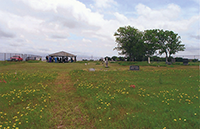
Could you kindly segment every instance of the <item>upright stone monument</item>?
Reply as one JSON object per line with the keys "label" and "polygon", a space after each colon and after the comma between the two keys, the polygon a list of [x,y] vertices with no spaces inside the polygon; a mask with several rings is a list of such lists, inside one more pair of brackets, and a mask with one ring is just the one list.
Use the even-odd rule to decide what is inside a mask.
{"label": "upright stone monument", "polygon": [[106,69],[108,66],[108,58],[106,58]]}
{"label": "upright stone monument", "polygon": [[150,57],[148,57],[148,64],[150,64]]}
{"label": "upright stone monument", "polygon": [[187,59],[183,59],[183,65],[188,65],[189,60]]}
{"label": "upright stone monument", "polygon": [[130,66],[130,70],[139,70],[139,66]]}

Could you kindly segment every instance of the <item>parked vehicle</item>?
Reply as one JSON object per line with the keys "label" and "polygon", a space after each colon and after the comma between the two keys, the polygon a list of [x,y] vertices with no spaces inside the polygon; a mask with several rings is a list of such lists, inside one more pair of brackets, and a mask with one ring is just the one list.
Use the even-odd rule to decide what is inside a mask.
{"label": "parked vehicle", "polygon": [[5,60],[7,61],[11,61],[9,57],[8,59]]}
{"label": "parked vehicle", "polygon": [[16,55],[12,57],[9,59],[12,61],[23,61],[23,57],[22,59],[19,55]]}
{"label": "parked vehicle", "polygon": [[28,57],[27,56],[26,61],[32,60],[36,60],[36,58],[34,57]]}

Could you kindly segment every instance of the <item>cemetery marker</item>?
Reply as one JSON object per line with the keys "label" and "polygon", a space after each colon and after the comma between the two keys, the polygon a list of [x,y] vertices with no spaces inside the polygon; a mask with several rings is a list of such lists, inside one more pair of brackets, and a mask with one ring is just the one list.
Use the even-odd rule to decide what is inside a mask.
{"label": "cemetery marker", "polygon": [[139,66],[130,66],[130,70],[139,70]]}

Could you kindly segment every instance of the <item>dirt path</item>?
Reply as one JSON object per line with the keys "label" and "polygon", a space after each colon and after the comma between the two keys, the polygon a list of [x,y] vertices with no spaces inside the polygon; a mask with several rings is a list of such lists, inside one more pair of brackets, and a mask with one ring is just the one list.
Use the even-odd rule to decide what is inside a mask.
{"label": "dirt path", "polygon": [[67,129],[80,128],[94,128],[94,127],[88,120],[88,116],[85,114],[84,109],[79,106],[82,99],[76,96],[75,91],[76,93],[76,89],[73,86],[73,84],[70,79],[69,73],[67,72],[63,72],[59,73],[57,78],[55,82],[54,95],[52,99],[53,101],[53,109],[52,107],[53,115],[52,121],[53,125],[54,123],[53,128],[60,129],[64,129],[69,128]]}

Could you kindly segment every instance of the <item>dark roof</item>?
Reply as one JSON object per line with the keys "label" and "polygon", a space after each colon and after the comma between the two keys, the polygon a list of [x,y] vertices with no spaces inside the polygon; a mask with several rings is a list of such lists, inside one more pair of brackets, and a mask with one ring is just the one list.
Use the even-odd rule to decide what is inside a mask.
{"label": "dark roof", "polygon": [[77,56],[63,51],[59,51],[61,52],[52,53],[54,54],[49,54],[49,56],[60,56],[58,57],[65,56],[69,57],[73,57]]}

